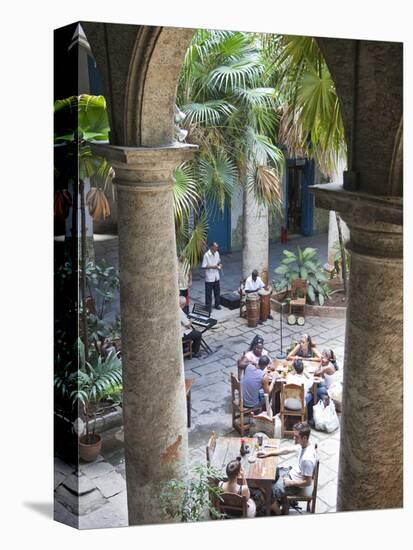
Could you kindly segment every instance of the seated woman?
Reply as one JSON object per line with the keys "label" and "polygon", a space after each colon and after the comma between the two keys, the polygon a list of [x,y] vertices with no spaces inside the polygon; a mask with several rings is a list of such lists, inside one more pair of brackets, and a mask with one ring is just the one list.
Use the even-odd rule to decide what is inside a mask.
{"label": "seated woman", "polygon": [[338,367],[335,355],[332,349],[323,349],[321,355],[321,362],[319,366],[314,373],[314,376],[318,376],[322,378],[322,380],[319,384],[317,388],[317,395],[318,399],[323,399],[328,393],[328,389],[338,382],[340,382],[339,377]]}
{"label": "seated woman", "polygon": [[269,359],[267,355],[259,359],[258,365],[248,364],[245,369],[245,373],[241,383],[243,390],[243,405],[248,408],[253,408],[257,407],[265,402],[264,393],[269,393],[270,389],[270,383],[267,368],[269,364]]}
{"label": "seated woman", "polygon": [[[247,352],[244,352],[242,357],[238,361],[238,365],[239,369],[244,369],[249,364],[258,365],[259,358],[263,356],[269,357],[268,351],[264,347],[264,339],[260,336],[256,335],[252,341],[249,348]],[[268,362],[271,363],[271,360]]]}
{"label": "seated woman", "polygon": [[[220,482],[219,486],[222,487],[224,493],[234,493],[247,498],[247,518],[253,518],[256,514],[256,507],[255,503],[250,496],[250,492],[248,486],[245,476],[245,473],[241,465],[241,461],[237,459],[228,463],[226,469],[226,474],[229,480],[225,482]],[[238,478],[241,478],[241,485],[238,484]]]}
{"label": "seated woman", "polygon": [[310,336],[306,334],[303,334],[300,339],[299,343],[291,350],[287,357],[287,360],[301,359],[313,361],[321,361],[321,354],[317,349]]}

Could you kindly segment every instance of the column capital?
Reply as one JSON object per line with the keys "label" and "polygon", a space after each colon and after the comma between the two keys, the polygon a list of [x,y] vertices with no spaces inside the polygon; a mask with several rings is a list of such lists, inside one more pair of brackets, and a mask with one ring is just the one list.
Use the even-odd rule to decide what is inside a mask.
{"label": "column capital", "polygon": [[193,158],[198,149],[198,145],[176,143],[171,145],[152,147],[138,147],[118,146],[106,144],[93,144],[92,149],[95,154],[105,157],[115,171],[114,184],[122,190],[141,190],[166,187],[172,187],[171,175],[174,169],[181,163]]}
{"label": "column capital", "polygon": [[340,184],[330,183],[332,184],[317,185],[310,187],[315,196],[316,207],[337,211],[350,228],[350,241],[346,247],[353,252],[367,256],[390,260],[401,259],[403,254],[403,197],[380,196],[344,190]]}

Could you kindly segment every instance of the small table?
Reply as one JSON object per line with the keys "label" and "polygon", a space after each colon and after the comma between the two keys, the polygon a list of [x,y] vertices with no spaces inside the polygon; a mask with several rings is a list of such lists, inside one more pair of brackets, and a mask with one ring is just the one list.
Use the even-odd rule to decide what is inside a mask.
{"label": "small table", "polygon": [[[265,497],[266,511],[266,515],[270,515],[272,486],[275,481],[275,476],[278,460],[277,456],[270,457],[263,459],[257,457],[255,463],[250,463],[248,460],[252,453],[250,452],[242,458],[242,464],[249,487],[259,489],[263,491]],[[241,438],[235,437],[223,437],[217,437],[215,449],[211,462],[211,466],[217,469],[224,476],[226,475],[225,470],[228,463],[240,455]],[[245,443],[249,444],[252,450],[257,438],[243,438]],[[269,439],[267,443],[273,446],[279,447],[280,439]],[[266,451],[271,451],[271,448],[262,448]],[[254,448],[254,457],[256,452]]]}

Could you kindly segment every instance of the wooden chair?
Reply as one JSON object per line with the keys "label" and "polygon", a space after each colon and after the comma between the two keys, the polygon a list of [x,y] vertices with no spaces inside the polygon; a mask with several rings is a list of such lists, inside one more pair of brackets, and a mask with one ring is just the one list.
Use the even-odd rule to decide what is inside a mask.
{"label": "wooden chair", "polygon": [[[316,506],[317,492],[318,487],[319,465],[319,459],[317,455],[317,444],[315,444],[316,456],[316,462],[312,478],[312,486],[306,487],[302,494],[290,495],[286,495],[283,500],[283,507],[287,515],[288,513],[291,503],[302,502],[307,502],[307,513],[315,513]],[[301,511],[296,508],[295,509],[301,513]]]}
{"label": "wooden chair", "polygon": [[248,408],[244,407],[243,403],[242,386],[236,376],[231,372],[231,388],[232,410],[232,425],[240,434],[243,438],[245,432],[249,430],[249,426],[245,424],[245,416],[249,416],[252,412],[256,414],[262,411],[262,405],[252,408]]}
{"label": "wooden chair", "polygon": [[210,437],[206,447],[206,458],[208,467],[211,463],[213,455],[215,451],[216,443],[216,436],[215,432],[212,432],[212,433],[211,437]]}
{"label": "wooden chair", "polygon": [[183,356],[184,358],[189,357],[187,358],[192,359],[192,340],[186,340],[182,342],[183,348]]}
{"label": "wooden chair", "polygon": [[291,287],[290,293],[289,310],[289,315],[293,314],[301,316],[305,316],[305,310],[307,287],[307,281],[304,279],[297,279],[292,282]]}
{"label": "wooden chair", "polygon": [[217,499],[217,508],[219,512],[225,516],[223,519],[243,518],[247,518],[247,497],[239,495],[235,493],[223,493],[220,497],[224,500]]}
{"label": "wooden chair", "polygon": [[[304,422],[306,418],[306,405],[304,395],[304,385],[286,384],[281,387],[280,406],[281,433],[281,437],[293,437],[293,430],[288,426],[286,426],[286,422],[296,419],[294,423],[299,422]],[[293,410],[286,407],[285,403],[288,398],[297,399],[301,404],[301,408],[298,410]]]}
{"label": "wooden chair", "polygon": [[193,383],[193,379],[185,379],[186,402],[187,404],[187,427],[190,428],[191,426],[191,390]]}

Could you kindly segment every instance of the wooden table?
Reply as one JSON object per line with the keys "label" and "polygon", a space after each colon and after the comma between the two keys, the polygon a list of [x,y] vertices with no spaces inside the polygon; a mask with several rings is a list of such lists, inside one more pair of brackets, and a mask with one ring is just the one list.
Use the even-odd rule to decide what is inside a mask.
{"label": "wooden table", "polygon": [[[280,395],[282,386],[285,382],[285,378],[279,379],[273,378],[272,383],[271,381],[270,398],[271,406],[274,414],[278,414],[280,410]],[[307,374],[313,381],[312,387],[313,401],[313,405],[317,404],[317,391],[318,385],[322,378],[314,377],[313,373],[320,364],[315,363],[304,361],[304,370]],[[277,371],[275,369],[273,377],[278,375]]]}
{"label": "wooden table", "polygon": [[[248,458],[252,455],[252,451],[242,458],[242,464],[249,487],[262,490],[264,494],[266,507],[266,515],[270,515],[272,485],[275,481],[275,475],[278,462],[278,456],[270,457],[263,459],[257,457],[255,463],[249,463]],[[240,455],[241,438],[237,437],[218,437],[216,441],[216,446],[211,462],[211,466],[217,469],[224,476],[226,476],[226,465]],[[256,442],[256,438],[243,438],[247,444],[249,444],[253,450],[253,446]],[[266,443],[279,447],[280,439],[269,439]],[[274,450],[270,448],[263,448],[267,452]],[[253,453],[255,457],[256,452],[254,448]]]}

